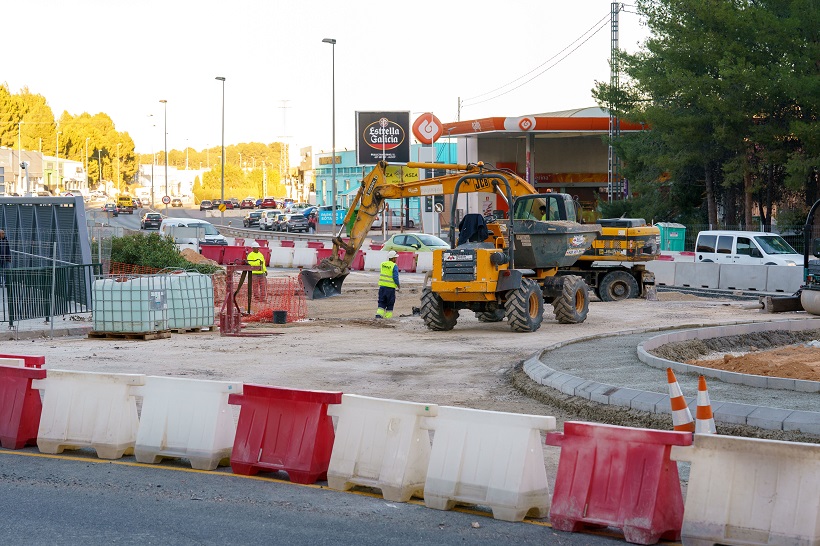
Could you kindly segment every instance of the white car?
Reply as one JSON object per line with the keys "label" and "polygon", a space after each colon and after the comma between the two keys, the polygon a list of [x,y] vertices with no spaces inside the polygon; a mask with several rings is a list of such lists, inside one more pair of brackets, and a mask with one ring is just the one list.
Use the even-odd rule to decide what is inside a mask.
{"label": "white car", "polygon": [[[396,229],[400,228],[405,219],[400,215],[400,211],[393,210],[382,213],[388,218],[387,225],[390,229]],[[382,214],[378,214],[375,218],[372,224],[372,229],[380,229],[382,225]],[[415,228],[415,222],[411,219],[407,219],[406,222],[405,228]]]}
{"label": "white car", "polygon": [[275,229],[274,225],[276,221],[280,214],[285,214],[285,210],[275,209],[268,209],[263,211],[259,219],[259,229],[264,230],[271,231]]}

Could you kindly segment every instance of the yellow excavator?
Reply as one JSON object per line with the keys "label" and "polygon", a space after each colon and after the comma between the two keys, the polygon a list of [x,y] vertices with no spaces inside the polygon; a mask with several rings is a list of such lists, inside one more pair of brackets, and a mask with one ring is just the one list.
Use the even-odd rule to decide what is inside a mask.
{"label": "yellow excavator", "polygon": [[349,241],[342,240],[341,232],[334,237],[331,257],[322,261],[317,268],[302,271],[302,279],[308,298],[316,299],[340,294],[343,281],[350,271],[350,265],[387,199],[449,194],[457,204],[459,193],[484,192],[497,194],[508,204],[507,218],[486,218],[479,214],[467,214],[460,222],[456,233],[455,205],[452,209],[450,225],[450,249],[435,251],[430,281],[423,289],[421,300],[421,315],[427,327],[433,330],[452,330],[462,310],[471,310],[481,322],[497,322],[506,318],[512,331],[533,332],[542,324],[545,303],[551,303],[559,323],[581,323],[587,318],[589,301],[588,288],[582,277],[570,274],[559,274],[560,269],[570,267],[589,249],[601,231],[601,225],[577,223],[576,205],[570,195],[559,193],[540,194],[523,179],[507,171],[487,168],[481,163],[465,165],[418,163],[407,163],[408,168],[447,169],[451,174],[405,183],[387,183],[386,178],[387,163],[380,162],[364,179],[342,224],[352,223]]}

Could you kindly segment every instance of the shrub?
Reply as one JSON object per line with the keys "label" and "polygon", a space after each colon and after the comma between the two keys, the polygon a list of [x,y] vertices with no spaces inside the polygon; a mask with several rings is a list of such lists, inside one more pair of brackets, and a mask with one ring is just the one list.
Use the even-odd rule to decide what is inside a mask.
{"label": "shrub", "polygon": [[155,233],[145,235],[138,234],[121,237],[115,237],[112,242],[111,261],[162,269],[171,268],[193,270],[206,274],[211,274],[221,269],[216,266],[205,264],[194,264],[183,257],[172,240]]}

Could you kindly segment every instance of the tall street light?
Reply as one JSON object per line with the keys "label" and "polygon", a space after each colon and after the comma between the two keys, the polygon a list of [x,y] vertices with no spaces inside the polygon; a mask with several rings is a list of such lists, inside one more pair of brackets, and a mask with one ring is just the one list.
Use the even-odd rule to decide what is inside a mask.
{"label": "tall street light", "polygon": [[321,42],[331,44],[332,48],[332,210],[332,231],[336,235],[337,213],[337,196],[336,173],[335,138],[335,48],[336,40],[331,38],[325,38]]}
{"label": "tall street light", "polygon": [[17,167],[19,175],[19,188],[22,188],[23,182],[22,164],[23,160],[22,158],[21,135],[21,128],[24,121],[18,121],[18,158]]}
{"label": "tall street light", "polygon": [[118,195],[119,197],[120,189],[120,161],[119,150],[121,146],[121,143],[118,143],[117,146],[117,183]]}
{"label": "tall street light", "polygon": [[[224,137],[225,131],[225,77],[216,77],[215,79],[222,82],[222,119],[221,142],[221,201],[224,205],[225,193],[225,141]],[[221,223],[224,224],[224,210],[221,210]]]}
{"label": "tall street light", "polygon": [[102,167],[101,160],[101,150],[102,149],[98,148],[98,187],[101,186]]}
{"label": "tall street light", "polygon": [[[168,166],[167,143],[167,100],[162,100],[158,101],[164,105],[164,145],[165,185],[165,191],[164,196],[168,196]],[[165,207],[165,215],[168,216],[168,205],[166,202]]]}
{"label": "tall street light", "polygon": [[62,131],[57,131],[56,136],[56,145],[55,150],[56,162],[55,167],[56,165],[56,174],[55,187],[58,193],[59,193],[60,178],[59,173],[60,175],[59,158],[59,137]]}
{"label": "tall street light", "polygon": [[85,182],[85,186],[84,190],[88,188],[88,143],[90,139],[90,137],[86,137],[85,142],[85,178],[86,178]]}

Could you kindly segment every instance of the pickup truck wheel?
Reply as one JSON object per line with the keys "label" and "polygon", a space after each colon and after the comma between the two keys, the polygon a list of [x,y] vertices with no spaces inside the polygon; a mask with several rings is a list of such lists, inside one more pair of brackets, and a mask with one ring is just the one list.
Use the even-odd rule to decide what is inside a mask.
{"label": "pickup truck wheel", "polygon": [[542,290],[536,282],[524,277],[519,288],[508,292],[505,307],[505,315],[512,330],[518,332],[533,332],[538,330],[543,320],[543,313],[544,307]]}
{"label": "pickup truck wheel", "polygon": [[618,301],[631,298],[637,298],[639,295],[639,287],[635,277],[624,271],[612,271],[604,276],[600,284],[598,295],[603,302],[607,302]]}
{"label": "pickup truck wheel", "polygon": [[502,321],[505,317],[505,313],[504,309],[497,309],[496,311],[490,312],[476,312],[475,315],[479,322],[484,322],[489,323],[494,322],[498,322]]}
{"label": "pickup truck wheel", "polygon": [[589,301],[588,288],[582,277],[572,275],[563,276],[564,283],[563,284],[562,294],[553,301],[554,314],[558,322],[562,324],[572,324],[584,322],[588,314]]}
{"label": "pickup truck wheel", "polygon": [[422,293],[420,314],[426,326],[430,329],[436,331],[447,331],[452,330],[456,323],[459,316],[459,310],[447,307],[443,301],[437,294],[433,293],[430,287],[425,287]]}

